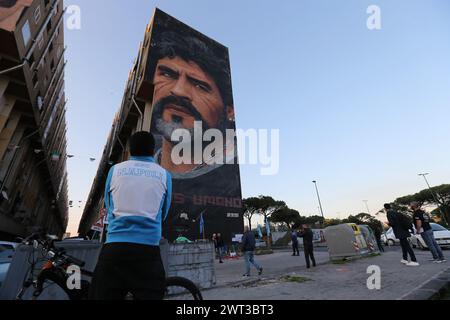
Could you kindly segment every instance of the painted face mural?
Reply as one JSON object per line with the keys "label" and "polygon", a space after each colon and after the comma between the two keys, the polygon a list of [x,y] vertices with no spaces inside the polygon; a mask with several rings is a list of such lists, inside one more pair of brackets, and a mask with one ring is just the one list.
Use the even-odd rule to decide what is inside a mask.
{"label": "painted face mural", "polygon": [[[193,239],[207,237],[220,231],[229,242],[234,234],[243,232],[241,187],[235,135],[235,115],[232,94],[228,49],[164,13],[156,9],[151,32],[151,45],[145,77],[152,83],[153,95],[146,100],[152,100],[152,110],[151,131],[157,140],[155,160],[173,174],[173,204],[165,229],[165,234],[170,240],[181,233]],[[200,234],[200,217],[203,217],[204,231]]]}
{"label": "painted face mural", "polygon": [[10,31],[14,30],[16,22],[17,22],[24,8],[28,7],[32,4],[32,0],[0,0],[0,28],[5,29]]}

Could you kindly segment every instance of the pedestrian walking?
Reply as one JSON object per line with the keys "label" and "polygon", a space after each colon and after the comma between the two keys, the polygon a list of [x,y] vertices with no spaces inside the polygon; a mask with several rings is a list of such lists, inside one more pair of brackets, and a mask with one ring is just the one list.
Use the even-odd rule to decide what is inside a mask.
{"label": "pedestrian walking", "polygon": [[[384,207],[387,213],[387,218],[396,238],[400,240],[400,246],[401,244],[403,258],[400,262],[408,266],[419,266],[415,255],[413,250],[410,245],[408,239],[411,235],[409,230],[412,229],[412,223],[408,222],[405,216],[393,209],[390,204],[385,204]],[[409,254],[411,261],[408,261],[408,254]]]}
{"label": "pedestrian walking", "polygon": [[304,252],[306,265],[307,269],[311,268],[310,267],[310,258],[312,263],[313,267],[316,267],[316,263],[314,255],[313,240],[314,235],[312,231],[309,227],[308,225],[303,225],[301,231],[298,235],[298,237],[302,237],[303,239]]}
{"label": "pedestrian walking", "polygon": [[427,213],[421,209],[421,205],[417,202],[412,202],[410,206],[414,213],[413,218],[417,234],[420,235],[425,242],[431,253],[432,254],[433,262],[438,263],[447,262],[440,247],[437,243],[434,237],[434,233],[430,224],[432,220],[428,213]]}
{"label": "pedestrian walking", "polygon": [[219,232],[216,237],[217,246],[219,257],[219,263],[223,263],[223,256],[225,253],[225,244],[221,234]]}
{"label": "pedestrian walking", "polygon": [[252,231],[246,226],[245,225],[244,232],[242,239],[242,250],[244,254],[246,268],[243,277],[248,277],[250,276],[250,272],[251,266],[252,264],[258,271],[258,275],[262,275],[263,269],[254,259],[254,251],[256,247],[256,244],[255,237]]}
{"label": "pedestrian walking", "polygon": [[292,246],[293,252],[292,256],[299,256],[299,249],[298,244],[299,246],[297,232],[296,230],[292,230],[291,235]]}

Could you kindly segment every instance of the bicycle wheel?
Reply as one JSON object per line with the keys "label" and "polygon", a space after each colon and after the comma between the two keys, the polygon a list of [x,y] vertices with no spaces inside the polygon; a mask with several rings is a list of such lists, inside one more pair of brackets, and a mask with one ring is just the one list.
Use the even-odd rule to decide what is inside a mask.
{"label": "bicycle wheel", "polygon": [[193,282],[188,279],[180,277],[170,277],[166,279],[166,294],[165,299],[172,300],[203,300],[202,294],[198,288]]}

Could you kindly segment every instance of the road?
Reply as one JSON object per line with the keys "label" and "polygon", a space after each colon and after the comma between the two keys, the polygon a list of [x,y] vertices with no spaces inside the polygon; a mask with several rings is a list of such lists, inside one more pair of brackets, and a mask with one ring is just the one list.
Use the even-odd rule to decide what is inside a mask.
{"label": "road", "polygon": [[[381,256],[364,258],[342,264],[333,264],[328,262],[328,253],[322,250],[315,253],[320,266],[314,269],[306,269],[303,255],[293,257],[290,252],[277,252],[270,255],[256,256],[257,261],[264,267],[264,274],[259,278],[254,272],[252,277],[248,280],[243,281],[244,260],[228,260],[222,264],[216,263],[217,284],[216,288],[203,291],[204,298],[210,300],[318,300],[329,300],[338,299],[351,300],[355,299],[370,300],[399,299],[418,287],[440,272],[450,267],[450,263],[437,264],[427,261],[431,256],[429,252],[416,250],[418,261],[422,264],[418,267],[408,267],[400,263],[401,252],[399,247],[393,247]],[[368,290],[367,285],[367,280],[369,276],[366,269],[372,265],[379,266],[381,271],[381,290]],[[293,282],[282,280],[282,276],[288,274],[297,276],[306,282]]]}

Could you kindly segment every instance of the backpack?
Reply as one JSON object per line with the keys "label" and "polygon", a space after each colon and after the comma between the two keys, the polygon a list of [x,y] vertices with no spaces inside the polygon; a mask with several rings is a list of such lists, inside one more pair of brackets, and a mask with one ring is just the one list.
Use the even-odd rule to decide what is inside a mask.
{"label": "backpack", "polygon": [[402,213],[399,212],[398,215],[398,221],[401,228],[407,230],[412,229],[412,223],[413,225],[412,219],[409,215]]}

